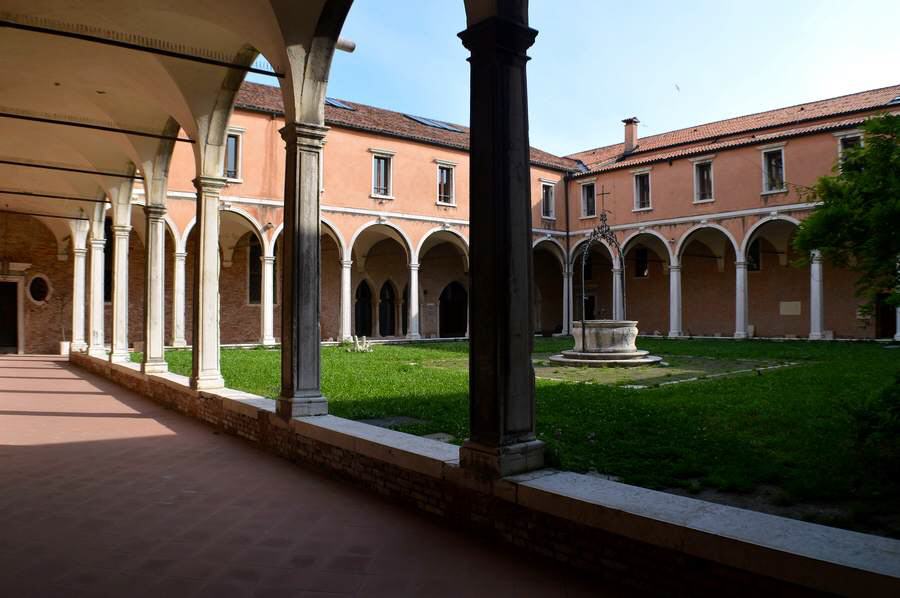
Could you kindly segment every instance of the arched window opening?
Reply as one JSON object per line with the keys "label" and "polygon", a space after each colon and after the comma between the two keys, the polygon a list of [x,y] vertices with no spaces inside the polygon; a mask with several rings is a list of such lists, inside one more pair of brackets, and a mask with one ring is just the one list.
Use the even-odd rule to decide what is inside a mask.
{"label": "arched window opening", "polygon": [[467,331],[468,301],[467,293],[464,287],[458,282],[452,282],[445,287],[440,296],[439,303],[439,336],[443,338],[453,338],[464,337]]}
{"label": "arched window opening", "polygon": [[260,304],[261,300],[262,278],[262,263],[261,259],[263,254],[261,244],[259,240],[255,235],[251,234],[248,246],[248,303],[252,305]]}
{"label": "arched window opening", "polygon": [[393,287],[390,282],[385,282],[381,289],[379,297],[379,335],[383,337],[394,336],[396,333],[396,295]]}
{"label": "arched window opening", "polygon": [[368,284],[364,281],[359,284],[355,294],[355,334],[360,337],[372,335],[372,293]]}

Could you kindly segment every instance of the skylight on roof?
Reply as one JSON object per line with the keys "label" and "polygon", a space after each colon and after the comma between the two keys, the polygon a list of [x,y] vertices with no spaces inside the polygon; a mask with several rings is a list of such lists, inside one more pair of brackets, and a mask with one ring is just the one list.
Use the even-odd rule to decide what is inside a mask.
{"label": "skylight on roof", "polygon": [[408,118],[427,126],[454,132],[461,132],[460,130],[446,123],[432,119],[407,114],[403,114]]}
{"label": "skylight on roof", "polygon": [[325,97],[325,104],[336,108],[354,111],[355,109],[349,105],[342,101],[333,98]]}

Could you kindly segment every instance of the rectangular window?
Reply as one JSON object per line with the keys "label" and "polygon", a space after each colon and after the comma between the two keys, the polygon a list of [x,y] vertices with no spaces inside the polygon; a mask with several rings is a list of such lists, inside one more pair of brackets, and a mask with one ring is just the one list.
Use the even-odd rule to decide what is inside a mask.
{"label": "rectangular window", "polygon": [[839,156],[840,170],[844,171],[844,163],[848,156],[847,152],[858,148],[862,146],[862,137],[858,135],[847,135],[839,138]]}
{"label": "rectangular window", "polygon": [[581,186],[581,207],[582,217],[592,217],[596,216],[596,209],[595,186],[592,182]]}
{"label": "rectangular window", "polygon": [[747,270],[753,272],[760,271],[761,267],[760,240],[756,239],[749,246],[746,260],[747,264]]}
{"label": "rectangular window", "polygon": [[451,204],[455,204],[454,189],[454,167],[447,165],[438,165],[438,203]]}
{"label": "rectangular window", "polygon": [[649,274],[649,256],[647,248],[643,247],[639,247],[635,249],[635,270],[634,274],[635,278],[646,278]]}
{"label": "rectangular window", "polygon": [[226,141],[225,177],[231,179],[240,179],[240,134],[228,134]]}
{"label": "rectangular window", "polygon": [[262,248],[260,242],[251,232],[248,250],[248,304],[257,305],[261,303],[262,275]]}
{"label": "rectangular window", "polygon": [[388,156],[376,155],[373,160],[373,195],[387,197],[391,195],[391,163],[392,159]]}
{"label": "rectangular window", "polygon": [[785,191],[783,150],[780,148],[763,152],[764,176],[764,192]]}
{"label": "rectangular window", "polygon": [[555,218],[554,186],[548,183],[542,183],[541,204],[541,213],[543,218],[551,219]]}
{"label": "rectangular window", "polygon": [[695,202],[710,201],[713,199],[713,193],[712,162],[700,162],[695,164]]}
{"label": "rectangular window", "polygon": [[650,209],[651,207],[650,180],[650,173],[640,173],[635,175],[635,210]]}

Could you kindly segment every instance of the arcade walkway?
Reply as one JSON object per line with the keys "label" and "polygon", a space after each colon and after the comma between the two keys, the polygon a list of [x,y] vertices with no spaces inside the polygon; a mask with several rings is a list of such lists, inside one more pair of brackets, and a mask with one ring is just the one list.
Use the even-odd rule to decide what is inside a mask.
{"label": "arcade walkway", "polygon": [[56,358],[0,356],[0,586],[6,596],[342,596],[597,596],[598,589],[573,578],[571,572],[441,526],[372,495],[288,463],[75,368]]}

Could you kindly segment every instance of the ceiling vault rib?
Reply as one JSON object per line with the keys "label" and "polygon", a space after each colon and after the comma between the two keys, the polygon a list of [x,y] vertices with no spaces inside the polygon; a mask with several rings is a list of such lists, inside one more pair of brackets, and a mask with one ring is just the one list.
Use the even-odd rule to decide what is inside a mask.
{"label": "ceiling vault rib", "polygon": [[61,219],[70,220],[79,220],[88,221],[88,218],[81,216],[69,216],[52,214],[28,212],[0,209],[0,214],[10,214],[32,216]]}
{"label": "ceiling vault rib", "polygon": [[115,172],[84,169],[79,168],[18,161],[4,159],[0,159],[0,165],[5,165],[25,167],[42,169],[66,172],[114,177],[135,180],[143,180],[143,176]]}
{"label": "ceiling vault rib", "polygon": [[185,60],[220,67],[235,69],[251,73],[282,78],[286,77],[284,73],[277,72],[246,65],[170,50],[123,41],[105,38],[87,34],[54,29],[6,20],[0,20],[0,27],[7,27],[42,34],[58,36],[131,50],[155,54],[177,59]]}
{"label": "ceiling vault rib", "polygon": [[0,118],[7,118],[49,124],[82,128],[101,131],[125,134],[131,136],[138,136],[172,141],[194,143],[193,139],[174,136],[169,136],[135,130],[76,121],[57,119],[4,112],[0,112]]}
{"label": "ceiling vault rib", "polygon": [[59,199],[64,200],[108,204],[110,200],[102,199],[88,198],[39,192],[20,191],[16,190],[0,189],[0,194],[7,195],[15,195],[27,197]]}

